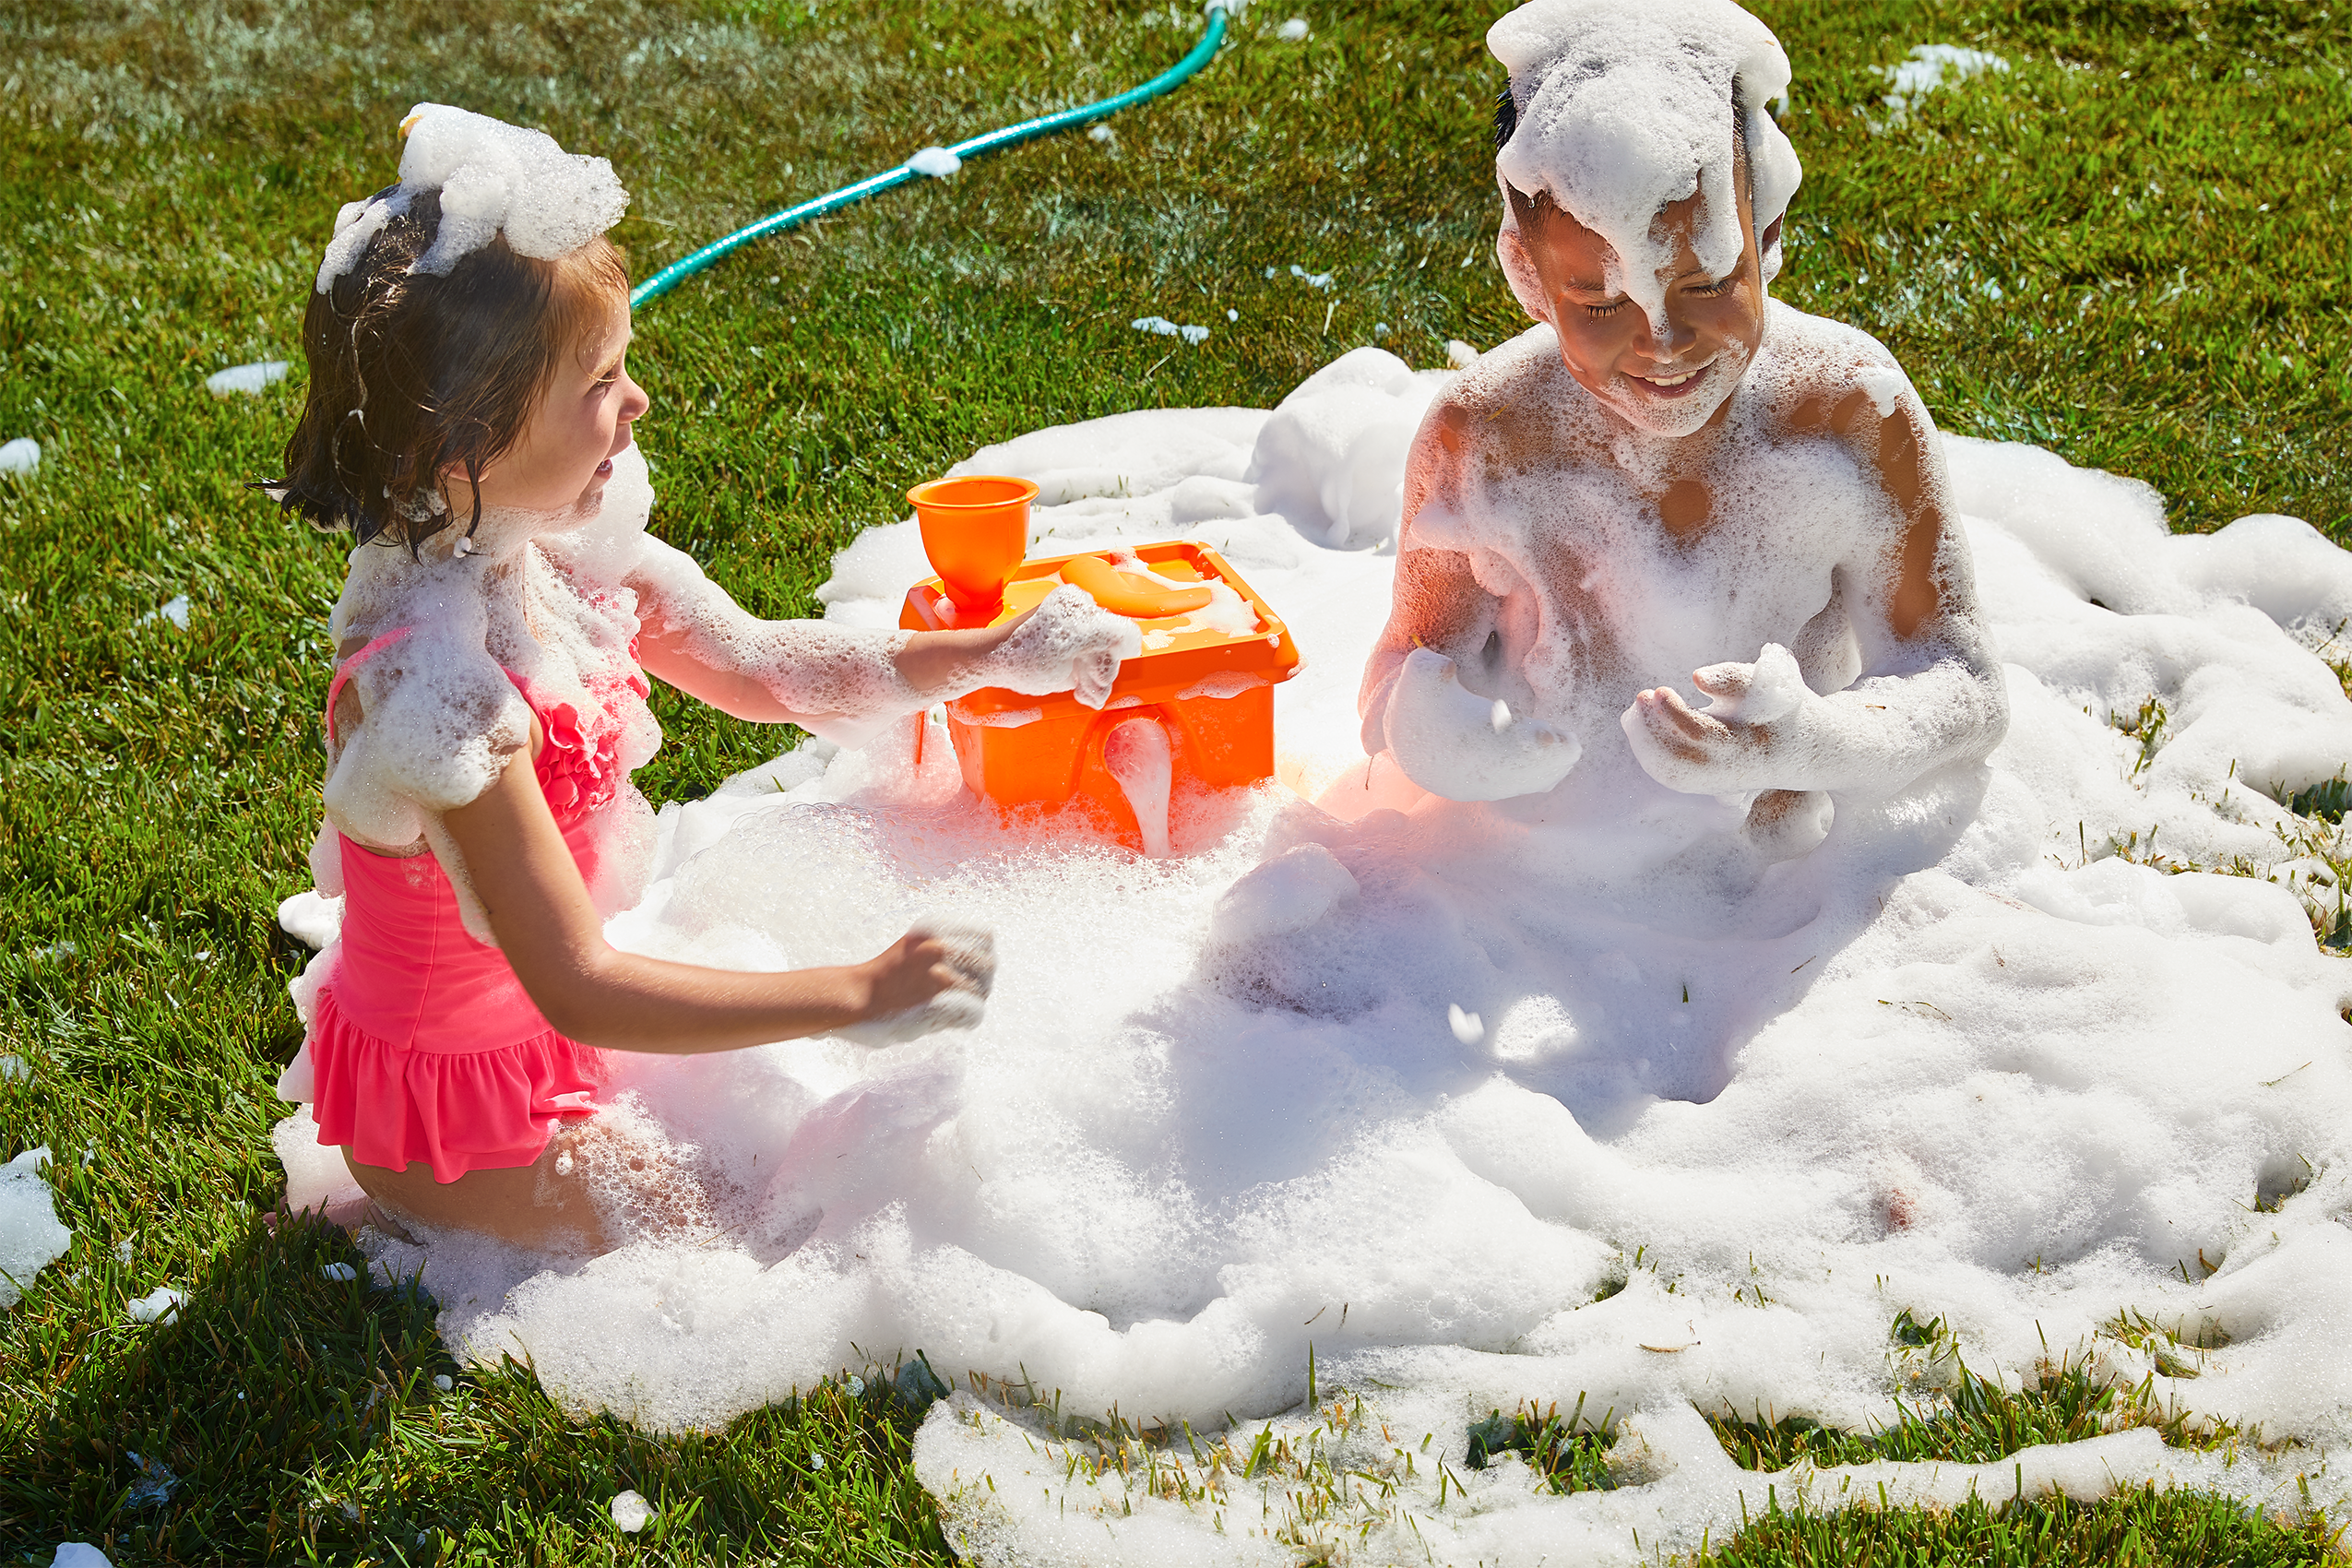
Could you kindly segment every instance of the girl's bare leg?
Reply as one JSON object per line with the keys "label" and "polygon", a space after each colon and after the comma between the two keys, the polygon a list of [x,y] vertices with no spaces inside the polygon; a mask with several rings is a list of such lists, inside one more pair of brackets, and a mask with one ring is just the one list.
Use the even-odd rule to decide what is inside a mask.
{"label": "girl's bare leg", "polygon": [[537,1251],[598,1254],[646,1231],[707,1229],[712,1223],[710,1198],[692,1171],[680,1170],[666,1150],[631,1136],[629,1131],[600,1115],[561,1123],[536,1161],[522,1168],[474,1170],[447,1184],[436,1182],[428,1164],[415,1162],[403,1172],[361,1163],[345,1151],[345,1162],[362,1189],[394,1221],[444,1229],[466,1229]]}
{"label": "girl's bare leg", "polygon": [[569,1157],[575,1129],[568,1123],[557,1129],[537,1160],[522,1168],[473,1170],[446,1184],[435,1181],[429,1164],[418,1161],[402,1172],[359,1162],[345,1149],[345,1162],[364,1192],[396,1221],[445,1229],[467,1229],[539,1251],[601,1253],[611,1246],[601,1211],[589,1194],[579,1161]]}

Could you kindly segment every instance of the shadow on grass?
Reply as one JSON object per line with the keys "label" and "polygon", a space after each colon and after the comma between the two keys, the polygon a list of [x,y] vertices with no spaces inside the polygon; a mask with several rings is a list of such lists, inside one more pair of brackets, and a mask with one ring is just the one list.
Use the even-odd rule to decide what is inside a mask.
{"label": "shadow on grass", "polygon": [[[829,1563],[946,1561],[934,1513],[907,1468],[917,1418],[896,1395],[885,1369],[832,1382],[710,1433],[652,1434],[558,1408],[522,1362],[462,1370],[435,1335],[436,1304],[412,1283],[379,1284],[339,1229],[303,1216],[271,1229],[258,1220],[183,1284],[186,1299],[172,1323],[134,1324],[110,1293],[101,1323],[68,1334],[42,1408],[15,1420],[0,1446],[0,1560],[45,1562],[59,1541],[90,1541],[119,1564],[307,1561],[507,1564],[604,1560],[633,1544],[676,1562],[732,1562],[747,1551]],[[657,1510],[653,1524],[632,1540],[613,1527],[607,1505],[623,1490],[639,1491]],[[37,1291],[23,1310],[89,1313],[71,1288]],[[158,1466],[169,1473],[168,1496],[141,1496]]]}
{"label": "shadow on grass", "polygon": [[[301,1477],[358,1458],[381,1438],[395,1412],[433,1390],[432,1376],[454,1372],[434,1332],[432,1305],[411,1289],[371,1289],[367,1272],[339,1230],[303,1218],[271,1230],[255,1218],[243,1238],[199,1265],[172,1322],[140,1325],[116,1309],[103,1324],[80,1328],[42,1408],[14,1433],[0,1486],[0,1554],[45,1556],[57,1541],[76,1538],[101,1546],[118,1564],[147,1561],[227,1562],[281,1558],[305,1532]],[[39,1310],[47,1291],[19,1310]]]}

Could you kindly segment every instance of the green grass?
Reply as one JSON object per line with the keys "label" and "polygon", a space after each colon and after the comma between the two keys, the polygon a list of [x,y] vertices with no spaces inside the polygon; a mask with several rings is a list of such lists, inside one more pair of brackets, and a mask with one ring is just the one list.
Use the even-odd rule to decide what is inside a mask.
{"label": "green grass", "polygon": [[[71,1538],[107,1539],[117,1562],[257,1560],[939,1562],[936,1529],[904,1468],[905,1422],[822,1392],[708,1437],[660,1442],[562,1415],[512,1371],[432,1386],[440,1354],[409,1301],[320,1279],[333,1238],[260,1227],[282,1179],[267,1148],[271,1082],[299,1037],[282,986],[300,960],[267,914],[303,883],[337,553],[240,488],[274,469],[300,383],[224,403],[199,389],[206,372],[289,351],[334,207],[390,179],[398,114],[429,97],[529,121],[612,159],[637,198],[620,232],[641,273],[756,215],[896,163],[910,149],[1133,85],[1183,53],[1197,21],[1128,1],[742,6],[674,0],[394,0],[366,7],[279,1],[0,0],[0,435],[42,441],[41,473],[0,485],[0,1039],[33,1075],[0,1084],[0,1154],[51,1144],[76,1247],[0,1324],[0,1562]],[[1073,137],[1004,154],[741,255],[649,309],[637,339],[664,532],[763,612],[807,612],[829,556],[860,527],[900,515],[899,492],[989,440],[1137,405],[1269,402],[1340,350],[1376,339],[1425,365],[1455,336],[1488,346],[1521,325],[1494,271],[1485,127],[1497,77],[1478,41],[1499,6],[1384,2],[1306,11],[1317,31],[1303,46],[1270,37],[1292,7],[1261,3],[1221,60],[1174,97],[1119,121],[1115,150]],[[2182,528],[2285,509],[2346,538],[2352,493],[2339,444],[2347,407],[2346,21],[2324,1],[1966,4],[1807,0],[1763,6],[1796,59],[1792,132],[1806,160],[1782,296],[1874,330],[1899,353],[1947,430],[2031,440],[2156,483]],[[1977,1560],[1996,1532],[2083,1544],[2133,1530],[2152,1561],[2308,1561],[2300,1537],[2207,1554],[2208,1503],[2162,1498],[1954,1516],[1756,1524],[1736,1562],[1883,1561]],[[667,703],[670,745],[640,778],[655,800],[697,792],[777,748],[777,734]],[[1875,136],[1877,66],[1923,41],[1996,49],[2014,68],[1929,98],[1903,128]],[[601,1515],[623,1481],[666,1507],[667,1534],[623,1542]],[[126,1326],[121,1302],[165,1280],[193,1292],[180,1324]],[[128,1509],[134,1449],[185,1478],[170,1506]],[[1198,350],[1129,330],[1146,313],[1214,327]],[[187,631],[140,618],[180,592],[194,603]],[[1291,263],[1337,275],[1327,295],[1289,277]]]}

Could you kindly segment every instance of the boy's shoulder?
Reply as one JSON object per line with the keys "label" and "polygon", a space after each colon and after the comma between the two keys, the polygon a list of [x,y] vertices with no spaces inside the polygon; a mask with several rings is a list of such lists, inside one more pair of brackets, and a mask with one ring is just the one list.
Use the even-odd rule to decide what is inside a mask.
{"label": "boy's shoulder", "polygon": [[1768,302],[1764,347],[1751,373],[1751,394],[1761,398],[1788,426],[1809,432],[1831,425],[1846,434],[1856,422],[1874,423],[1894,415],[1898,408],[1917,404],[1917,397],[1895,356],[1871,334],[1848,324],[1802,312],[1776,300]]}
{"label": "boy's shoulder", "polygon": [[1488,462],[1514,466],[1538,460],[1556,463],[1563,455],[1564,422],[1574,424],[1589,401],[1563,364],[1552,327],[1538,324],[1487,351],[1440,389],[1424,422],[1421,434],[1457,462],[1477,455]]}
{"label": "boy's shoulder", "polygon": [[1555,382],[1574,383],[1562,358],[1554,328],[1540,322],[1482,354],[1446,386],[1437,399],[1439,405],[1461,410],[1465,414],[1495,417],[1534,407],[1555,406]]}

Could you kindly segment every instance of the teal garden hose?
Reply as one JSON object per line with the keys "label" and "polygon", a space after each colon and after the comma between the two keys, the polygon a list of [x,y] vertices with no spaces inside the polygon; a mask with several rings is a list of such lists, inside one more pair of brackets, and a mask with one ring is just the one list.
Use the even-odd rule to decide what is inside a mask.
{"label": "teal garden hose", "polygon": [[[1176,65],[1139,86],[1111,98],[1051,113],[978,136],[944,149],[957,161],[1103,118],[1150,101],[1173,89],[1206,65],[1219,49],[1229,28],[1228,0],[1208,0],[1206,29],[1199,42]],[[746,244],[831,213],[923,175],[911,161],[766,217],[666,266],[631,290],[630,306],[639,307]]]}

